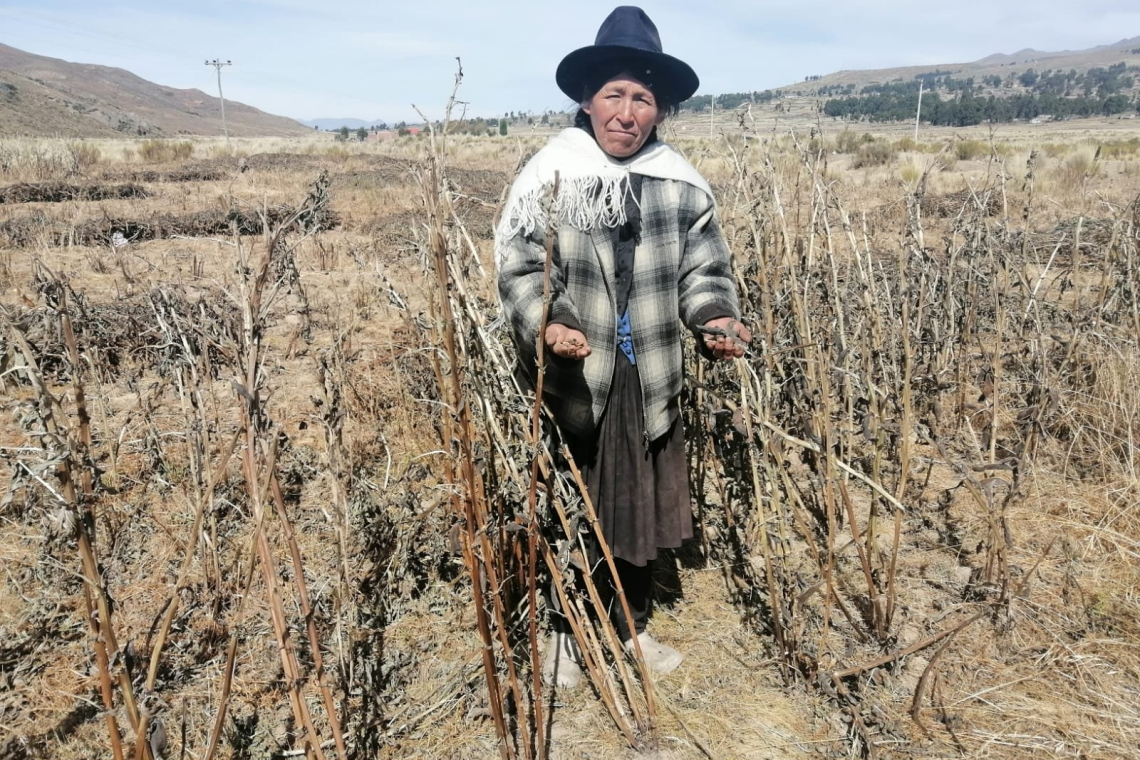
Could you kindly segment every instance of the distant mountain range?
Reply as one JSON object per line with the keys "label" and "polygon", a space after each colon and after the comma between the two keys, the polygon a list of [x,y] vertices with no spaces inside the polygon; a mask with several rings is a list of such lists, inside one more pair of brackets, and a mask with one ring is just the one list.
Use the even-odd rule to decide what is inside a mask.
{"label": "distant mountain range", "polygon": [[1106,67],[1122,62],[1130,66],[1140,66],[1140,35],[1110,44],[1077,51],[1068,50],[1051,52],[1026,49],[1010,54],[994,54],[970,63],[945,63],[936,65],[912,66],[867,70],[843,70],[806,81],[779,87],[778,91],[812,93],[840,86],[854,85],[858,88],[898,80],[910,80],[920,75],[938,72],[961,79],[971,77],[981,78],[994,75],[1007,76],[1013,68],[1020,72],[1033,68],[1039,73],[1044,69],[1085,71],[1097,67]]}
{"label": "distant mountain range", "polygon": [[[153,83],[120,68],[74,63],[28,53],[0,43],[0,135],[87,137],[135,136],[172,137],[180,135],[221,135],[223,130],[218,98],[196,89],[177,89]],[[234,136],[282,136],[303,134],[309,130],[293,119],[269,114],[247,105],[226,99],[226,117],[229,133]]]}
{"label": "distant mountain range", "polygon": [[353,118],[319,118],[311,120],[297,120],[301,123],[311,128],[316,128],[322,130],[339,130],[343,125],[353,130],[363,127],[367,128],[386,123],[384,119],[368,120],[364,120]]}

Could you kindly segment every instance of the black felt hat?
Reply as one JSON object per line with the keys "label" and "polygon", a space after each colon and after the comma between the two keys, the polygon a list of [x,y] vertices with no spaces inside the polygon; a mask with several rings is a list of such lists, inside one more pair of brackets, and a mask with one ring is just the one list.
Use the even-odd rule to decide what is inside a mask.
{"label": "black felt hat", "polygon": [[557,67],[556,80],[559,88],[574,101],[580,101],[586,87],[596,85],[602,77],[607,78],[625,70],[647,84],[651,89],[678,104],[692,96],[699,86],[699,78],[688,64],[663,52],[659,33],[654,23],[642,9],[634,6],[618,6],[603,22],[596,37],[594,45],[577,49],[566,56]]}

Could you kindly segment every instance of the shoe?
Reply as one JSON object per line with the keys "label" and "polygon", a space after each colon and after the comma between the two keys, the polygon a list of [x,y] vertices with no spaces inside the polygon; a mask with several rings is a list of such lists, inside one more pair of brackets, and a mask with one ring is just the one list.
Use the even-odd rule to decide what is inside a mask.
{"label": "shoe", "polygon": [[[642,632],[636,637],[648,669],[659,674],[667,674],[677,669],[685,658],[678,650],[658,642],[646,632]],[[627,654],[636,657],[633,639],[629,639],[624,645]]]}
{"label": "shoe", "polygon": [[553,633],[548,641],[542,667],[542,676],[545,686],[563,689],[574,689],[579,686],[582,676],[582,656],[573,634],[565,633]]}

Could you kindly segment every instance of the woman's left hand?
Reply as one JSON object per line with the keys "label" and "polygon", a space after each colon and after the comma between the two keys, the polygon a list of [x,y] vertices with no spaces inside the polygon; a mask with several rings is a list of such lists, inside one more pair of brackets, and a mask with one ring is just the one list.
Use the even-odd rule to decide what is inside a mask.
{"label": "woman's left hand", "polygon": [[716,358],[728,360],[742,357],[752,338],[750,330],[741,322],[731,317],[724,317],[709,321],[702,327],[710,331],[701,333],[706,347]]}

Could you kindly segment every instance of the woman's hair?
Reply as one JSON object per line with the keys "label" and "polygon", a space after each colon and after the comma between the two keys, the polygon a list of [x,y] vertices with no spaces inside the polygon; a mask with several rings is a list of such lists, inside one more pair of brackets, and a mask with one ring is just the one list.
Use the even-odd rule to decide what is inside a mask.
{"label": "woman's hair", "polygon": [[[583,94],[579,101],[580,106],[574,118],[574,126],[579,128],[594,136],[591,118],[580,105],[591,100],[604,85],[615,76],[636,70],[638,67],[635,61],[615,61],[596,68],[588,74],[583,84]],[[666,88],[657,89],[649,82],[647,85],[654,94],[658,110],[672,116],[678,114],[680,105]],[[646,143],[656,140],[656,126]]]}

